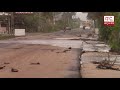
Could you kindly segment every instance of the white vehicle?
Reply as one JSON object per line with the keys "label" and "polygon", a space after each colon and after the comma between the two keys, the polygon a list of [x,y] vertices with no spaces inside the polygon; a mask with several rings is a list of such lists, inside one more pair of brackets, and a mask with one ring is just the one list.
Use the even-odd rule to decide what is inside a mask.
{"label": "white vehicle", "polygon": [[89,29],[91,28],[86,26],[85,29]]}

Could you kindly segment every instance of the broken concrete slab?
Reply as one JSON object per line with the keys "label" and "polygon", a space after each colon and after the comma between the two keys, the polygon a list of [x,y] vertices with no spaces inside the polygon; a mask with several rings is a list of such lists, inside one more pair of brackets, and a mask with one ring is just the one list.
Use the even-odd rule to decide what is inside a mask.
{"label": "broken concrete slab", "polygon": [[105,44],[99,44],[101,43],[97,41],[93,41],[92,43],[92,41],[88,43],[84,42],[83,45],[83,51],[87,51],[96,52],[109,52],[111,48],[107,45]]}
{"label": "broken concrete slab", "polygon": [[90,44],[106,44],[104,42],[100,41],[84,41],[85,43]]}
{"label": "broken concrete slab", "polygon": [[98,39],[99,38],[94,38],[86,36],[87,35],[83,36],[82,34],[82,37],[76,37],[64,38],[55,38],[53,39],[64,40],[86,40],[97,41]]}
{"label": "broken concrete slab", "polygon": [[54,39],[63,40],[72,40],[77,39],[75,40],[80,40],[80,38],[78,37],[74,37],[70,38],[56,38]]}

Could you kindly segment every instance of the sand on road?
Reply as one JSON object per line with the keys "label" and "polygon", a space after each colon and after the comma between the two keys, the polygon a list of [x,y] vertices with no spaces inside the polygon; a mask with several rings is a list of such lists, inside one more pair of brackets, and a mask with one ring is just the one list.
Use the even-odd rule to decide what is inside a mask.
{"label": "sand on road", "polygon": [[[77,51],[73,49],[69,51],[65,52],[62,51],[66,50],[66,48],[62,48],[53,46],[45,45],[34,45],[16,44],[0,44],[0,67],[5,66],[3,69],[0,69],[0,78],[62,78],[66,77],[75,78],[79,78],[79,66],[77,61],[78,53]],[[12,67],[13,68],[18,70],[18,72],[11,72]],[[31,63],[39,63],[37,62],[41,63],[37,65],[36,64],[31,65]],[[8,64],[5,64],[6,63]]]}

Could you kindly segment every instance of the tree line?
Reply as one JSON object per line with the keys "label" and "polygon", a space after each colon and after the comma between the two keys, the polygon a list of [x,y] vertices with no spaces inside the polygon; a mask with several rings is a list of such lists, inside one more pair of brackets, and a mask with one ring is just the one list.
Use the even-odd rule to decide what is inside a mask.
{"label": "tree line", "polygon": [[[77,13],[75,12],[34,12],[33,14],[27,15],[14,15],[15,19],[14,17],[15,23],[15,28],[26,28],[26,32],[50,32],[62,29],[65,27],[68,27],[75,28],[79,27],[80,23],[80,21],[78,18],[77,20],[72,18],[72,16],[73,16]],[[58,20],[57,20],[60,16],[58,15],[61,15],[61,18]]]}
{"label": "tree line", "polygon": [[[120,52],[120,12],[88,12],[88,17],[87,15],[88,19],[90,19],[94,20],[94,21],[96,25],[95,25],[98,29],[99,27],[99,39],[105,42],[110,45],[112,50],[115,51]],[[111,27],[113,26],[109,27],[111,26],[104,26],[103,23],[103,16],[106,16],[104,15],[110,16],[108,15],[113,16],[115,16],[115,26]]]}

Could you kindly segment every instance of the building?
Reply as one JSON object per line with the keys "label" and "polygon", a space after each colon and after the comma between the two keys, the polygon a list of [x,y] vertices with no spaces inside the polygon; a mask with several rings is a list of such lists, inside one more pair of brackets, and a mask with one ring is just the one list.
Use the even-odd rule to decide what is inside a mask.
{"label": "building", "polygon": [[4,34],[9,32],[8,31],[10,30],[10,14],[6,12],[0,12],[0,34]]}
{"label": "building", "polygon": [[13,33],[13,31],[15,27],[15,21],[17,21],[13,18],[15,18],[15,15],[30,14],[33,14],[33,12],[0,12],[0,34],[9,33],[7,34],[12,33]]}

